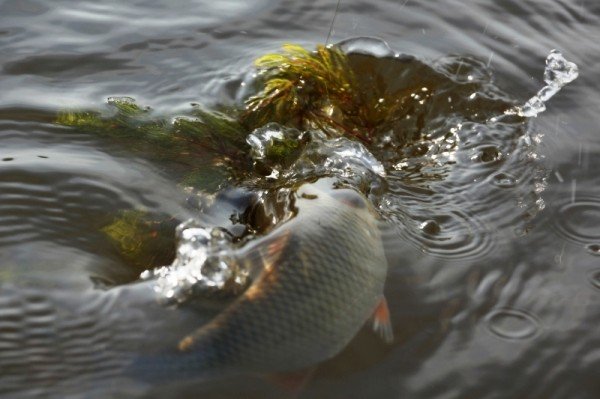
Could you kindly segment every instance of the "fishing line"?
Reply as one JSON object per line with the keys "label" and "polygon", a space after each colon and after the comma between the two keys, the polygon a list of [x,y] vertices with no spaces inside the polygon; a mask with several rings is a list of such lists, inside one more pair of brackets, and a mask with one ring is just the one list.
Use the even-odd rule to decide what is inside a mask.
{"label": "fishing line", "polygon": [[336,17],[338,13],[341,1],[342,0],[338,0],[336,6],[334,13],[334,14],[330,27],[325,44],[328,45],[329,43],[330,38],[333,31],[333,29]]}

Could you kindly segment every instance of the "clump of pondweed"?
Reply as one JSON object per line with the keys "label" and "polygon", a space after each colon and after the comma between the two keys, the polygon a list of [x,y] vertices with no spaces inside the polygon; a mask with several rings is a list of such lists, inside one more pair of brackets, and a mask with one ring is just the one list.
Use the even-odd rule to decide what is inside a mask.
{"label": "clump of pondweed", "polygon": [[246,101],[246,111],[241,115],[244,122],[253,127],[258,127],[270,122],[276,122],[303,130],[317,128],[331,134],[348,134],[366,139],[362,132],[355,131],[343,123],[347,120],[360,117],[362,105],[360,97],[356,91],[356,83],[354,74],[348,63],[347,55],[336,47],[317,46],[315,51],[311,52],[298,45],[287,44],[283,46],[283,54],[268,54],[258,58],[255,62],[258,73],[261,90]]}
{"label": "clump of pondweed", "polygon": [[149,268],[161,266],[170,262],[175,255],[175,228],[179,222],[172,218],[163,218],[158,220],[142,210],[128,210],[120,212],[111,223],[100,229],[110,240],[125,260],[139,273]]}
{"label": "clump of pondweed", "polygon": [[[329,136],[345,136],[370,143],[376,134],[390,128],[390,124],[405,115],[399,111],[414,88],[390,91],[379,76],[373,78],[360,64],[353,64],[349,56],[336,46],[318,46],[314,52],[299,46],[289,44],[283,46],[282,54],[268,54],[257,59],[255,65],[258,71],[257,92],[246,100],[243,109],[232,107],[209,111],[196,106],[187,116],[172,119],[155,117],[150,108],[142,107],[129,97],[110,98],[108,102],[110,113],[87,111],[67,111],[59,114],[56,123],[125,142],[127,149],[164,162],[180,171],[179,182],[184,185],[215,192],[227,178],[245,179],[250,165],[249,148],[246,142],[247,135],[255,129],[272,122],[301,130],[319,129]],[[140,214],[124,213],[102,230],[115,243],[125,257],[137,267],[147,266],[150,261],[144,257],[147,240],[152,241],[147,234],[148,221],[143,221]],[[297,155],[299,143],[284,143],[277,147],[274,155],[279,161]],[[172,236],[172,231],[167,231],[166,236]]]}
{"label": "clump of pondweed", "polygon": [[[108,115],[86,111],[64,112],[59,115],[58,123],[103,135],[128,140],[128,148],[138,149],[148,155],[186,165],[190,174],[205,170],[212,164],[231,168],[230,175],[248,168],[248,148],[245,139],[251,131],[272,122],[302,130],[318,129],[330,136],[345,136],[358,139],[368,144],[378,133],[392,129],[393,123],[407,115],[402,111],[415,88],[411,86],[390,90],[380,76],[365,76],[379,73],[353,60],[337,46],[318,46],[314,52],[297,45],[286,44],[282,53],[265,55],[254,61],[257,69],[257,92],[246,100],[243,109],[231,107],[216,111],[208,111],[196,106],[190,116],[172,119],[152,119],[151,109],[138,106],[133,99],[125,97],[108,99],[113,112]],[[198,180],[185,176],[180,180],[189,182]],[[284,147],[297,149],[291,144]]]}
{"label": "clump of pondweed", "polygon": [[[282,54],[268,54],[259,58],[254,62],[257,69],[257,93],[246,100],[245,109],[240,115],[240,121],[250,130],[272,121],[301,130],[318,129],[331,137],[342,136],[357,139],[368,145],[383,133],[400,130],[399,122],[415,111],[414,101],[417,90],[421,99],[428,97],[433,93],[421,91],[428,82],[410,77],[394,83],[394,74],[402,74],[407,62],[415,61],[411,56],[403,60],[393,57],[377,59],[372,56],[360,54],[346,54],[338,45],[319,46],[312,52],[296,45],[284,45]],[[412,137],[400,137],[400,142],[405,142]]]}
{"label": "clump of pondweed", "polygon": [[196,106],[187,117],[178,117],[170,120],[165,118],[154,118],[150,108],[140,106],[132,99],[128,97],[109,98],[108,103],[110,113],[106,114],[88,111],[65,111],[58,115],[57,121],[60,125],[75,127],[82,131],[88,132],[114,139],[126,145],[128,151],[136,152],[159,161],[169,162],[172,168],[180,171],[180,180],[183,184],[202,188],[209,191],[218,190],[219,182],[211,176],[223,177],[223,167],[229,171],[228,175],[234,175],[245,168],[240,166],[249,162],[245,140],[247,132],[238,120],[224,112],[216,111],[208,111]]}

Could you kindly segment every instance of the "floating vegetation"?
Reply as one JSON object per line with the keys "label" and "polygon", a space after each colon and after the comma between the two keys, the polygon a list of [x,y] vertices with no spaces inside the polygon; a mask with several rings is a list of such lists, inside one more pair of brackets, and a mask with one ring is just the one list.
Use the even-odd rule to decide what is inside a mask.
{"label": "floating vegetation", "polygon": [[111,240],[119,252],[131,266],[140,271],[165,264],[171,261],[175,253],[175,228],[179,222],[174,219],[167,219],[157,220],[141,210],[127,210],[118,215],[111,223],[100,230]]}
{"label": "floating vegetation", "polygon": [[[195,106],[183,116],[172,118],[161,117],[127,97],[108,99],[109,112],[74,111],[61,113],[57,119],[60,124],[114,139],[129,150],[160,161],[181,185],[213,193],[228,185],[241,186],[265,193],[289,191],[306,181],[322,177],[335,177],[338,184],[352,186],[368,196],[385,218],[407,225],[408,239],[443,257],[477,255],[490,248],[484,220],[478,220],[477,209],[500,208],[505,201],[518,201],[520,212],[490,215],[489,219],[507,219],[505,225],[530,217],[544,205],[538,199],[543,183],[531,193],[528,185],[516,200],[511,197],[516,183],[505,177],[529,175],[519,169],[533,170],[527,155],[536,139],[530,136],[526,115],[516,103],[496,86],[486,64],[470,57],[449,56],[427,63],[411,56],[396,54],[382,41],[372,38],[348,40],[333,46],[317,46],[314,52],[293,44],[284,45],[281,53],[263,55],[255,61],[256,73],[251,93],[244,103],[208,110]],[[142,261],[149,220],[125,213],[104,230],[131,262],[149,263],[148,259]],[[548,79],[552,94],[576,76],[576,68],[554,52],[550,56]],[[502,187],[507,198],[490,194],[490,187]],[[490,199],[499,198],[500,203],[492,205]],[[250,220],[247,227],[250,232],[255,221]],[[549,99],[547,89],[540,98]],[[272,226],[277,218],[266,218]],[[173,239],[172,229],[165,237]]]}
{"label": "floating vegetation", "polygon": [[187,186],[198,187],[208,191],[217,191],[224,175],[222,171],[224,167],[230,171],[228,176],[236,176],[236,172],[246,169],[249,161],[245,139],[247,133],[240,123],[233,117],[218,111],[208,111],[195,106],[187,116],[170,119],[153,117],[151,109],[137,104],[134,99],[127,97],[115,97],[108,100],[109,114],[87,111],[66,111],[59,114],[57,123],[91,133],[117,140],[130,151],[139,153],[156,160],[169,162],[176,170],[179,165],[181,170],[180,183]]}
{"label": "floating vegetation", "polygon": [[[175,171],[180,185],[195,187],[207,192],[216,192],[225,185],[252,181],[265,189],[299,183],[304,179],[336,173],[343,176],[349,164],[348,154],[366,153],[374,159],[369,165],[379,164],[376,174],[368,173],[358,179],[364,193],[373,194],[373,182],[408,159],[416,169],[406,172],[404,167],[397,172],[408,176],[425,175],[427,180],[442,179],[444,172],[443,157],[435,158],[435,154],[449,154],[458,144],[456,127],[462,120],[450,118],[439,122],[432,115],[454,114],[449,108],[460,105],[458,99],[467,97],[466,91],[479,91],[478,106],[486,100],[485,83],[468,81],[458,83],[413,57],[395,56],[383,42],[377,41],[376,47],[387,51],[371,54],[352,52],[361,46],[359,42],[348,41],[339,46],[317,46],[313,52],[296,45],[284,45],[282,53],[264,55],[256,60],[257,76],[254,83],[254,93],[243,104],[210,110],[195,106],[184,116],[173,118],[157,117],[150,108],[139,105],[129,97],[109,98],[107,112],[69,111],[59,114],[57,123],[112,139],[128,150],[167,164],[168,170]],[[145,257],[147,241],[153,239],[148,230],[150,221],[135,213],[125,213],[104,229],[126,258],[138,268],[153,262]],[[486,97],[499,113],[512,105],[498,100],[495,92]],[[296,175],[285,173],[297,160]],[[270,179],[255,178],[249,179],[255,172]],[[456,98],[450,105],[445,99],[453,94]],[[351,140],[359,140],[364,146],[355,147]],[[429,118],[434,121],[429,129],[425,123]],[[328,139],[346,140],[341,142],[333,141],[327,146]],[[173,239],[173,230],[164,236]],[[305,149],[309,155],[300,157]]]}
{"label": "floating vegetation", "polygon": [[[89,111],[68,111],[60,114],[56,122],[62,125],[75,127],[80,130],[129,141],[130,147],[161,158],[187,164],[192,167],[200,162],[204,168],[210,163],[237,167],[238,171],[247,169],[248,149],[246,138],[252,131],[273,122],[302,131],[318,130],[330,137],[345,136],[369,144],[384,132],[403,130],[402,120],[415,113],[418,103],[423,104],[432,94],[421,79],[406,79],[407,85],[392,85],[382,72],[390,68],[386,61],[379,69],[372,62],[374,57],[370,56],[367,61],[358,54],[347,54],[338,46],[318,46],[314,52],[297,45],[285,44],[282,53],[268,54],[256,59],[257,76],[255,83],[256,92],[246,100],[242,108],[230,107],[215,111],[194,107],[188,115],[171,119],[154,117],[150,108],[140,106],[130,97],[115,97],[108,100],[110,112],[106,114]],[[281,159],[286,157],[286,150],[297,151],[297,143],[283,142],[277,147],[285,152],[274,155]],[[406,62],[393,57],[387,57],[395,68],[406,66]],[[408,132],[405,143],[415,138]],[[210,162],[202,162],[198,159],[210,158]]]}
{"label": "floating vegetation", "polygon": [[344,133],[366,140],[368,136],[363,132],[353,129],[350,122],[365,117],[363,104],[357,90],[356,80],[346,54],[336,47],[317,46],[316,51],[311,52],[298,45],[287,44],[283,46],[283,54],[268,54],[257,59],[254,64],[258,70],[259,84],[263,89],[246,101],[246,110],[241,116],[246,125],[254,129],[272,121],[304,130],[315,128],[331,133],[339,134]]}

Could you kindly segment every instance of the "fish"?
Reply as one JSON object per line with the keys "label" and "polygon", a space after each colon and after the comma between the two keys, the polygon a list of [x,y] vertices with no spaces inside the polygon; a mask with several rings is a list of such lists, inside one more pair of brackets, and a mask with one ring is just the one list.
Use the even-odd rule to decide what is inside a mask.
{"label": "fish", "polygon": [[388,265],[382,241],[379,218],[374,208],[363,195],[352,189],[327,189],[316,183],[307,183],[298,188],[295,194],[296,215],[261,238],[252,240],[232,256],[254,275],[253,282],[246,291],[213,319],[182,338],[175,351],[139,362],[137,372],[152,380],[173,376],[190,378],[236,371],[270,374],[292,373],[308,369],[334,356],[344,349],[369,318],[373,317],[373,328],[389,343],[393,338],[388,310],[383,294]]}
{"label": "fish", "polygon": [[[330,185],[317,182],[301,185],[294,193],[293,216],[259,237],[252,239],[234,251],[232,258],[251,271],[252,282],[240,296],[229,299],[196,298],[191,303],[176,307],[165,305],[154,288],[155,281],[146,280],[104,290],[78,290],[57,281],[55,290],[34,282],[24,285],[4,283],[0,286],[0,398],[78,398],[139,397],[156,391],[157,385],[175,387],[188,380],[193,383],[237,373],[282,374],[310,368],[340,352],[372,316],[374,329],[387,341],[393,337],[383,294],[387,266],[377,213],[362,195],[351,189],[331,189]],[[63,253],[40,244],[39,250],[45,253],[48,266],[64,262]],[[72,261],[78,259],[75,251]]]}

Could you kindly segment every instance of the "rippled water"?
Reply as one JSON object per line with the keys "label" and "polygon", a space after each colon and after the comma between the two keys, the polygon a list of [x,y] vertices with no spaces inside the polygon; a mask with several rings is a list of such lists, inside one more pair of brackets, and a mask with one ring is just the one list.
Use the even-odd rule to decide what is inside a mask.
{"label": "rippled water", "polygon": [[[598,174],[600,147],[597,128],[600,7],[593,1],[374,1],[341,1],[329,42],[356,36],[377,36],[388,42],[392,50],[417,57],[390,61],[355,56],[356,65],[382,77],[376,84],[395,91],[407,81],[436,91],[414,91],[411,115],[418,116],[368,148],[386,167],[388,187],[378,203],[383,214],[397,227],[388,240],[390,268],[386,289],[396,340],[390,347],[366,329],[340,354],[319,367],[301,398],[596,398],[600,393],[596,375],[600,362],[600,340],[596,327],[600,319],[600,190]],[[0,5],[0,309],[0,397],[106,397],[107,384],[122,397],[282,397],[279,390],[260,378],[245,376],[192,384],[138,388],[118,374],[122,362],[149,348],[173,345],[223,306],[210,300],[174,310],[147,304],[145,296],[123,284],[137,279],[141,270],[123,257],[102,231],[122,211],[143,210],[154,218],[185,220],[205,208],[210,221],[223,222],[255,200],[252,193],[239,189],[208,198],[191,196],[176,185],[177,166],[156,162],[113,141],[54,125],[55,114],[66,107],[103,108],[107,97],[126,95],[168,117],[187,112],[191,102],[209,105],[237,102],[244,94],[239,85],[250,73],[253,59],[290,41],[310,47],[327,39],[336,1],[240,1],[120,2],[5,0]],[[526,122],[518,118],[489,122],[489,118],[534,96],[543,85],[544,59],[555,48],[579,66],[580,77],[550,100],[544,113]],[[404,136],[421,136],[416,145],[396,145]]]}

